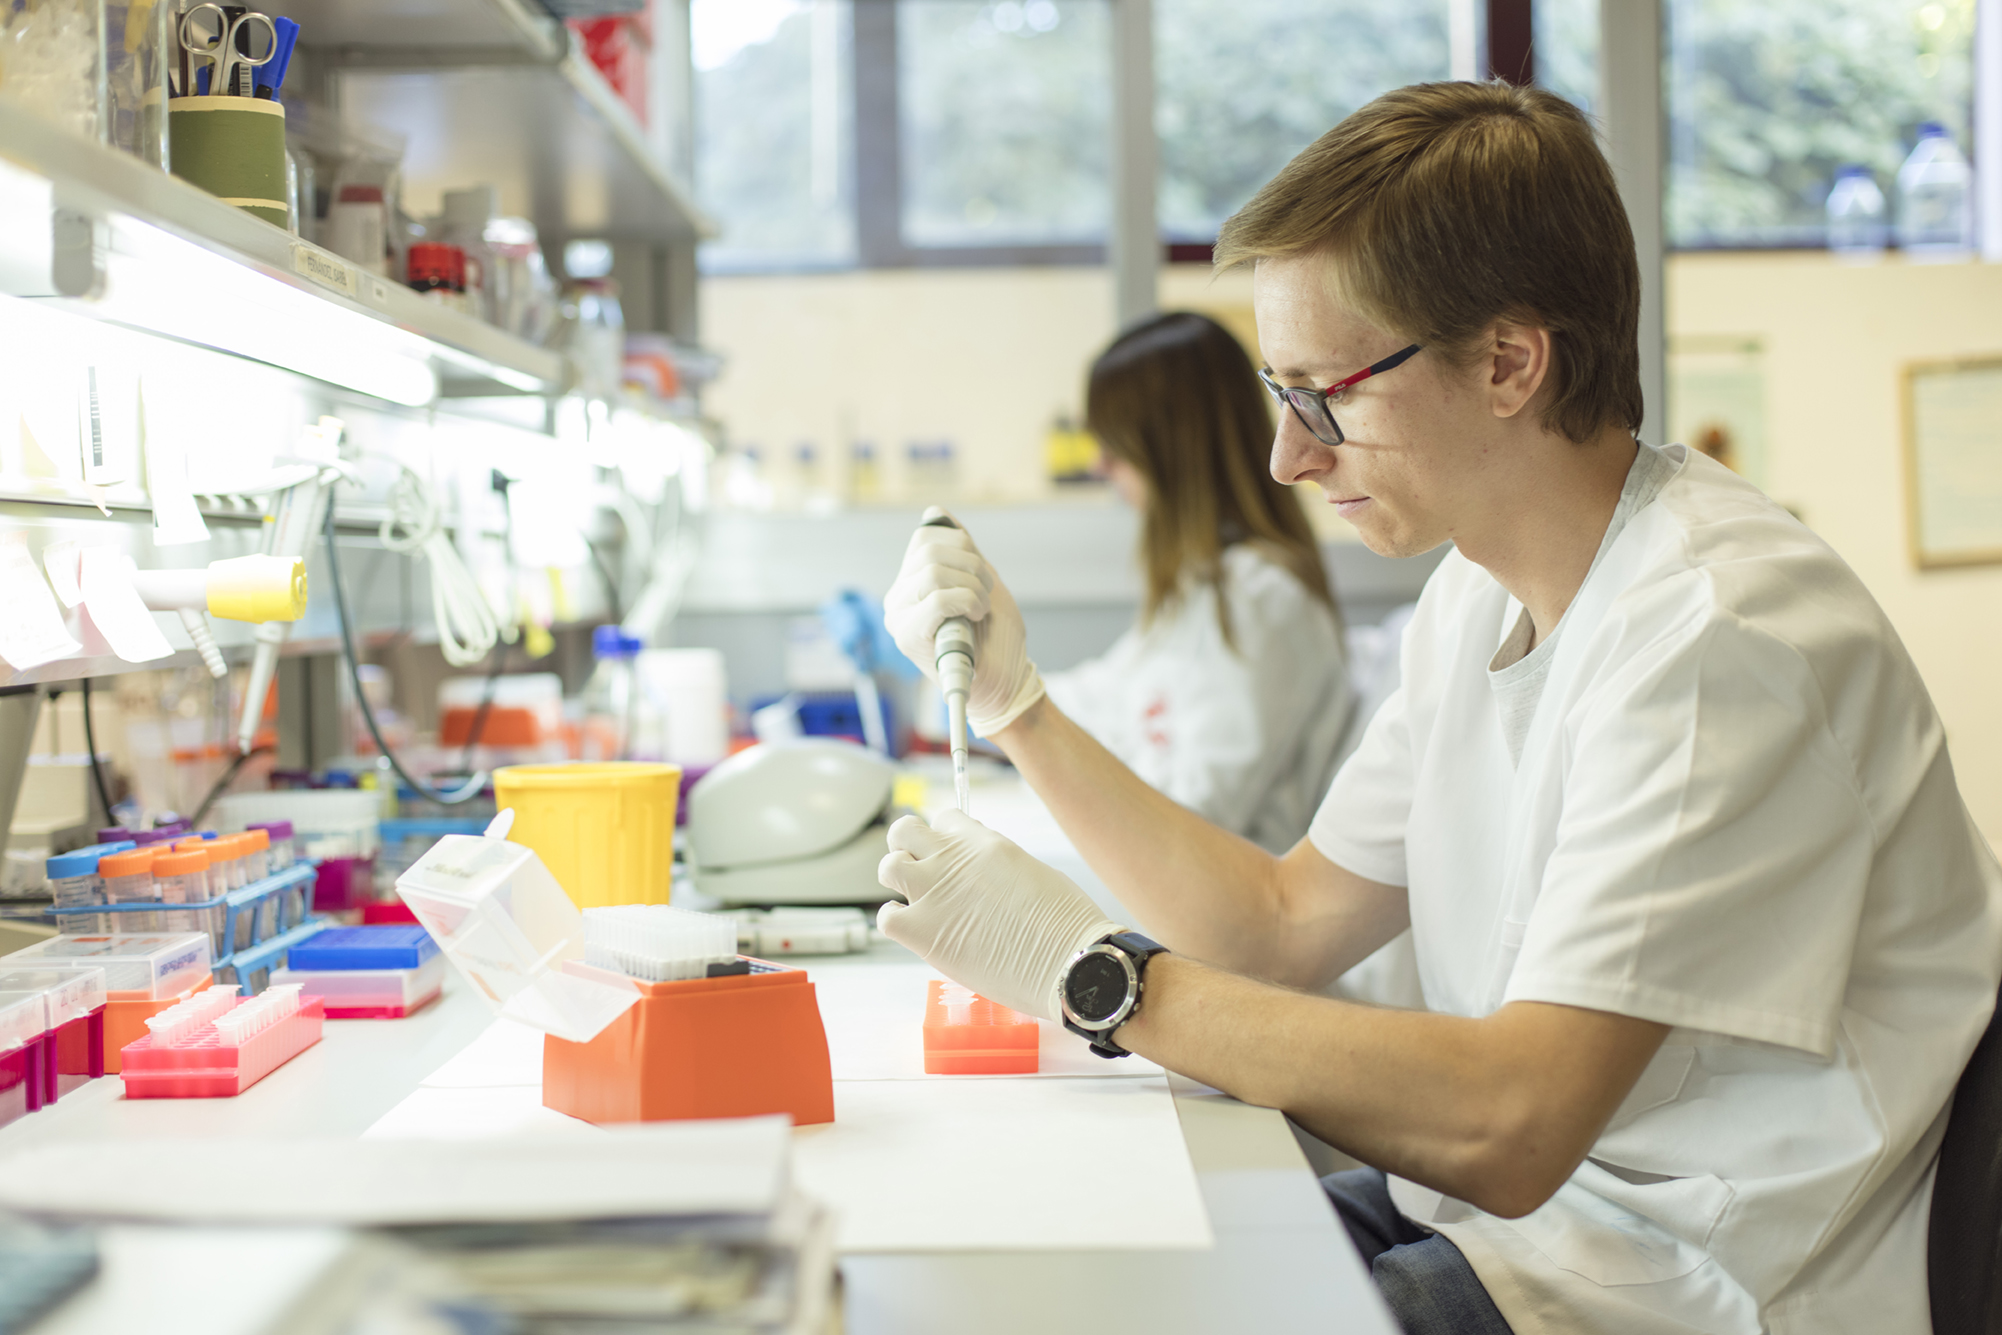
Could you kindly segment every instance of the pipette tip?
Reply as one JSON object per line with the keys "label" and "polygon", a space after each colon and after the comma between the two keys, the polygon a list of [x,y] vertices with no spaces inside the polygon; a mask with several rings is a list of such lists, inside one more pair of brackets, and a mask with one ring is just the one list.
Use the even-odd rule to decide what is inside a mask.
{"label": "pipette tip", "polygon": [[954,776],[956,797],[959,810],[964,814],[970,814],[970,788],[964,753],[954,753]]}

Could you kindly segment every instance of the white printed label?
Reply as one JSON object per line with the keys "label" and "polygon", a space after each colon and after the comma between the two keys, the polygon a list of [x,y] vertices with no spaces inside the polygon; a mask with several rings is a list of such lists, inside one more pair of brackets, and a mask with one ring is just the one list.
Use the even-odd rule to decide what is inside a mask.
{"label": "white printed label", "polygon": [[353,298],[359,297],[359,287],[355,270],[344,262],[304,244],[295,244],[293,248],[294,267],[299,274],[329,289]]}

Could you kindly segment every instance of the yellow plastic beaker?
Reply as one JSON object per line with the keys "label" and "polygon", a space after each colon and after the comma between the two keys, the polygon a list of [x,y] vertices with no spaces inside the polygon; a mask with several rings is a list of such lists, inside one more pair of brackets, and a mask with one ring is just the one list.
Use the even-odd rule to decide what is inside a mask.
{"label": "yellow plastic beaker", "polygon": [[637,762],[600,762],[502,767],[493,773],[497,806],[516,811],[509,839],[533,850],[579,908],[638,903],[663,904],[669,902],[672,876],[672,847],[681,770],[675,765]]}

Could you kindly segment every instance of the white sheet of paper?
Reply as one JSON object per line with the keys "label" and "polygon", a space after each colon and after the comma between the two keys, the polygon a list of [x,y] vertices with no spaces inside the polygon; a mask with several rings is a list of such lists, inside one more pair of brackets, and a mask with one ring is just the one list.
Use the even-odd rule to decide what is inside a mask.
{"label": "white sheet of paper", "polygon": [[794,1131],[795,1179],[804,1192],[835,1207],[843,1253],[1090,1249],[1202,1249],[1214,1244],[1209,1222],[1166,1079],[838,1080],[835,1122]]}
{"label": "white sheet of paper", "polygon": [[144,447],[146,482],[154,513],[153,541],[156,547],[206,542],[210,535],[196,502],[189,477],[187,433],[191,423],[208,421],[207,413],[193,404],[179,404],[158,377],[147,379],[141,386],[141,431]]}
{"label": "white sheet of paper", "polygon": [[540,1091],[545,1034],[503,1017],[496,1020],[460,1052],[419,1083],[424,1088],[443,1089],[532,1087]]}
{"label": "white sheet of paper", "polygon": [[81,653],[83,647],[68,633],[56,601],[24,544],[17,541],[0,541],[0,657],[17,672]]}
{"label": "white sheet of paper", "polygon": [[384,1224],[431,1221],[556,1219],[766,1211],[779,1201],[787,1180],[788,1125],[781,1116],[624,1127],[573,1137],[528,1136],[460,1137],[445,1145],[429,1139],[343,1138],[230,1142],[230,1155],[241,1163],[286,1164],[284,1190],[252,1192],[216,1190],[215,1140],[88,1140],[26,1151],[0,1161],[0,1205],[72,1216],[227,1222]]}
{"label": "white sheet of paper", "polygon": [[363,1132],[364,1139],[455,1141],[499,1137],[588,1137],[600,1133],[597,1126],[543,1106],[540,1082],[532,1086],[420,1087]]}
{"label": "white sheet of paper", "polygon": [[55,594],[64,608],[75,608],[83,598],[80,582],[81,545],[75,541],[66,539],[47,544],[43,552],[43,565]]}
{"label": "white sheet of paper", "polygon": [[1131,1077],[1164,1075],[1162,1067],[1136,1054],[1112,1060],[1096,1056],[1083,1041],[1057,1025],[1040,1021],[1039,1072],[1034,1076],[927,1075],[923,1068],[923,1021],[928,981],[941,975],[924,963],[884,962],[810,969],[827,1035],[835,1080],[932,1080],[961,1081],[1061,1077]]}
{"label": "white sheet of paper", "polygon": [[117,656],[129,662],[145,662],[171,655],[173,650],[133,586],[131,560],[113,548],[91,547],[82,551],[80,583],[85,607],[93,623]]}

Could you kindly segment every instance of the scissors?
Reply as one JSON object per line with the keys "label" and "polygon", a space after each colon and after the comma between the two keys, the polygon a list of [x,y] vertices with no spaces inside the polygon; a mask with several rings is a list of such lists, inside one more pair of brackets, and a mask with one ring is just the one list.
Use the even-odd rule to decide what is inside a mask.
{"label": "scissors", "polygon": [[[205,63],[210,70],[209,93],[251,96],[251,71],[271,61],[277,50],[277,32],[271,19],[263,13],[238,11],[238,18],[216,3],[200,3],[182,14],[179,34],[182,45],[198,68],[193,72],[198,79],[199,67]],[[188,89],[192,94],[199,86],[198,82]]]}

